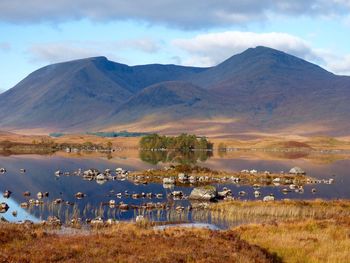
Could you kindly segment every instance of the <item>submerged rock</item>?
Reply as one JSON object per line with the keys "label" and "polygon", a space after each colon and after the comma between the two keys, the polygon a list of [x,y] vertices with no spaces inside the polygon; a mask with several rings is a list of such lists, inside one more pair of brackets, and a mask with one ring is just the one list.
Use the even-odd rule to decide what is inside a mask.
{"label": "submerged rock", "polygon": [[202,187],[197,187],[193,189],[189,197],[190,199],[199,200],[213,200],[218,196],[216,187],[212,186],[204,186]]}

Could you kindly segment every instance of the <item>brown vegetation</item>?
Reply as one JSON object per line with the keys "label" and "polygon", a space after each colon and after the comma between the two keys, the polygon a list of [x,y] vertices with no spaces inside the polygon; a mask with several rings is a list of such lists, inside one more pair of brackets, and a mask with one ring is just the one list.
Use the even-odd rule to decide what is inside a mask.
{"label": "brown vegetation", "polygon": [[319,200],[314,200],[310,201],[304,200],[285,200],[270,202],[265,202],[258,200],[260,201],[229,201],[212,204],[210,207],[213,217],[228,221],[235,221],[241,219],[276,219],[280,220],[299,219],[333,219],[337,218],[350,217],[350,201],[344,200],[335,200],[331,201]]}
{"label": "brown vegetation", "polygon": [[253,246],[246,242],[239,239],[237,235],[231,231],[220,232],[196,229],[169,229],[160,231],[145,229],[129,224],[119,224],[108,229],[96,230],[87,235],[59,235],[47,232],[40,226],[28,226],[9,224],[0,224],[0,262],[248,262],[280,262],[277,258],[257,246]]}
{"label": "brown vegetation", "polygon": [[350,256],[350,217],[325,220],[317,220],[295,221],[289,222],[259,225],[252,225],[242,226],[236,229],[242,239],[265,248],[271,253],[275,253],[281,258],[283,262],[292,263],[309,262],[313,263],[324,262],[334,263],[339,262],[349,262]]}

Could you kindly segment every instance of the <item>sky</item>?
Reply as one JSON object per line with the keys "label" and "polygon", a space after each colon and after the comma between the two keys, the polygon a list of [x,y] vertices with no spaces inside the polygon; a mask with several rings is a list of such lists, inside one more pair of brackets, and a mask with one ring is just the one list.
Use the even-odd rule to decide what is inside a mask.
{"label": "sky", "polygon": [[213,66],[248,48],[262,45],[281,50],[317,64],[336,74],[350,75],[350,0],[200,0],[132,0],[57,0],[53,1],[41,0],[0,0],[0,93],[10,89],[29,74],[39,68],[54,63],[95,56],[104,56],[113,61],[133,65],[156,63],[198,66]]}

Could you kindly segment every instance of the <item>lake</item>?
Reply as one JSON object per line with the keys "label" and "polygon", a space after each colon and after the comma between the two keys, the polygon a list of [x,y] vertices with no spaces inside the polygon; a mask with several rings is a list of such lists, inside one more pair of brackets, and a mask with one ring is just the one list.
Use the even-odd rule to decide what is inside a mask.
{"label": "lake", "polygon": [[[7,172],[0,175],[0,191],[10,190],[13,194],[8,198],[0,197],[0,202],[6,202],[10,207],[8,211],[0,215],[9,221],[16,222],[27,220],[39,222],[51,215],[58,216],[64,223],[69,223],[72,218],[90,219],[101,217],[105,219],[112,218],[118,220],[133,220],[137,215],[141,214],[155,221],[163,221],[195,223],[213,223],[208,211],[177,211],[175,207],[182,206],[186,208],[191,203],[187,200],[175,200],[167,195],[172,191],[177,190],[182,191],[185,195],[189,195],[193,187],[175,186],[170,189],[164,188],[163,184],[152,183],[137,185],[127,180],[112,180],[99,185],[96,181],[88,181],[76,176],[54,176],[57,170],[73,172],[79,169],[86,170],[92,167],[102,171],[108,168],[113,171],[118,167],[131,171],[159,168],[168,164],[160,161],[168,162],[169,158],[141,154],[133,152],[120,152],[112,155],[102,155],[95,153],[88,155],[57,153],[49,156],[41,155],[20,155],[0,156],[0,167],[6,168]],[[334,179],[334,183],[330,185],[325,184],[305,185],[303,193],[290,192],[285,195],[281,190],[286,187],[278,186],[265,186],[260,189],[261,197],[273,193],[277,199],[289,198],[294,199],[313,199],[317,198],[330,199],[350,199],[350,177],[348,172],[350,167],[350,161],[347,156],[326,155],[314,156],[297,155],[287,156],[246,151],[203,157],[184,157],[179,160],[172,157],[172,161],[189,162],[217,170],[238,171],[245,169],[267,170],[273,172],[288,171],[295,166],[301,167],[311,176],[318,179]],[[124,211],[103,204],[111,200],[137,206],[151,202],[165,204],[168,209],[131,209]],[[245,186],[227,183],[216,185],[220,191],[224,186],[232,190],[233,196],[241,199],[255,199],[252,186]],[[44,204],[21,209],[20,204],[27,201],[31,198],[37,199],[37,192],[49,192],[49,197],[42,199]],[[163,197],[142,198],[134,199],[130,196],[124,196],[126,192],[130,194],[137,193],[144,193],[163,194]],[[84,192],[87,196],[81,199],[74,198],[77,192]],[[227,228],[226,222],[214,222],[218,227]],[[54,200],[59,198],[65,201],[60,204],[53,204]],[[243,197],[239,197],[238,191],[244,191],[248,194]],[[28,190],[32,196],[26,197],[22,194]],[[123,193],[121,198],[116,197],[116,193]],[[316,192],[312,194],[311,188],[317,188]],[[19,172],[22,168],[26,169],[25,173]],[[17,215],[12,215],[15,210]],[[65,203],[70,202],[69,206]]]}

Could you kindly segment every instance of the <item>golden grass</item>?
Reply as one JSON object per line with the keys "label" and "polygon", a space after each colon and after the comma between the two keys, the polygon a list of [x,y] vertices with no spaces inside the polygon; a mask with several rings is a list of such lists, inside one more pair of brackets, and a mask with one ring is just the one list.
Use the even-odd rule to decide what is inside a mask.
{"label": "golden grass", "polygon": [[242,226],[235,229],[242,239],[267,249],[271,253],[275,253],[281,258],[283,262],[292,263],[319,263],[323,262],[332,263],[343,263],[350,262],[350,217],[339,220],[323,220],[319,221],[315,220],[298,221],[272,224]]}
{"label": "golden grass", "polygon": [[241,241],[233,231],[217,232],[208,230],[192,229],[169,229],[161,231],[141,228],[130,224],[122,223],[109,228],[95,230],[86,235],[60,235],[49,233],[37,226],[28,226],[8,224],[0,224],[0,262],[243,262],[280,262],[276,258],[257,246],[252,246],[245,241]]}
{"label": "golden grass", "polygon": [[302,219],[332,219],[337,218],[350,217],[350,201],[342,200],[344,201],[338,200],[331,201],[317,200],[308,201],[300,200],[283,200],[281,201],[268,202],[258,201],[229,201],[217,203],[210,206],[212,217],[231,222],[243,219],[248,219],[252,221],[256,220],[258,221],[275,219],[279,220]]}

